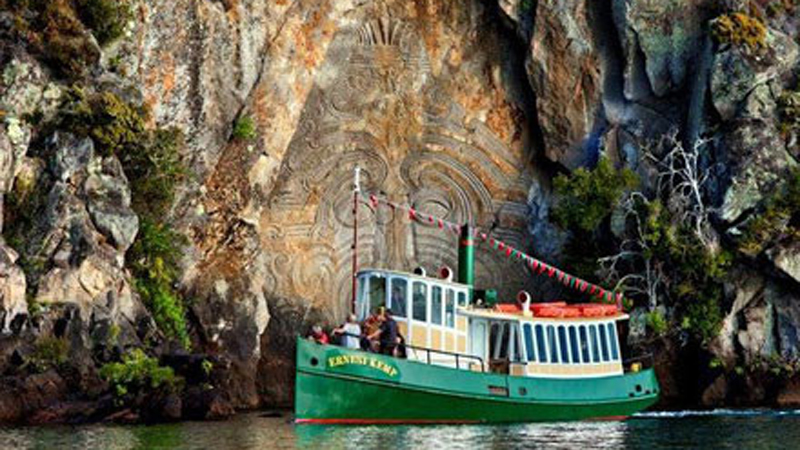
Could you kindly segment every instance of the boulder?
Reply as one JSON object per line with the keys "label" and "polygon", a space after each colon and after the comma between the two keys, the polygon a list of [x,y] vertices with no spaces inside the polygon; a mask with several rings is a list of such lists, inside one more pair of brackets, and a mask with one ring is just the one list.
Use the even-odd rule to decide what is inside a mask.
{"label": "boulder", "polygon": [[793,286],[786,286],[777,282],[772,282],[767,285],[765,294],[767,302],[774,305],[775,328],[776,342],[776,349],[781,357],[787,360],[796,360],[800,355],[800,301]]}
{"label": "boulder", "polygon": [[653,94],[661,97],[685,87],[687,76],[693,72],[693,64],[701,47],[698,43],[702,41],[705,30],[704,25],[710,14],[711,0],[695,0],[685,1],[671,0],[661,1],[639,0],[613,0],[613,17],[619,34],[624,56],[624,91],[626,99],[636,101],[645,99]]}
{"label": "boulder", "polygon": [[546,155],[550,160],[558,162],[571,169],[584,165],[592,160],[591,147],[598,147],[600,137],[594,134],[602,108],[601,61],[594,43],[591,28],[591,8],[587,8],[583,1],[557,0],[539,0],[537,4],[533,37],[530,46],[530,56],[526,64],[529,79],[535,93],[537,114],[544,141]]}
{"label": "boulder", "polygon": [[791,241],[784,244],[780,244],[767,252],[768,257],[770,257],[777,269],[796,282],[800,284],[800,242]]}
{"label": "boulder", "polygon": [[0,335],[7,335],[18,330],[12,330],[12,324],[19,316],[27,316],[28,312],[26,297],[26,278],[21,268],[15,264],[18,257],[17,253],[11,248],[6,245],[0,236]]}
{"label": "boulder", "polygon": [[774,120],[746,119],[738,119],[728,123],[728,128],[724,133],[722,158],[725,165],[727,184],[723,191],[721,204],[718,211],[719,216],[724,222],[732,223],[738,220],[743,213],[759,205],[763,198],[772,192],[775,187],[789,170],[797,164],[786,149],[778,127]]}
{"label": "boulder", "polygon": [[[732,46],[717,54],[712,68],[711,81],[711,96],[713,105],[723,120],[729,120],[739,115],[742,103],[753,93],[756,88],[782,76],[793,68],[800,55],[797,44],[790,37],[772,29],[768,34],[767,43],[768,49],[765,54],[760,56],[754,55],[738,47]],[[764,93],[757,93],[758,97],[763,97]]]}
{"label": "boulder", "polygon": [[[763,333],[771,330],[762,328],[772,324],[763,322],[764,317],[759,316],[758,311],[765,309],[764,291],[765,281],[762,275],[756,272],[741,269],[737,269],[725,286],[727,296],[733,300],[722,321],[722,325],[718,335],[712,341],[709,346],[709,351],[722,362],[726,368],[732,368],[737,363],[737,344],[744,344],[746,355],[760,355],[765,344]],[[742,321],[743,310],[745,317],[750,316],[751,321]]]}
{"label": "boulder", "polygon": [[138,231],[139,223],[138,217],[131,208],[131,192],[120,162],[116,157],[107,157],[89,167],[89,175],[84,186],[85,194],[88,198],[88,209],[92,221],[99,231],[110,238],[121,255],[132,245]]}

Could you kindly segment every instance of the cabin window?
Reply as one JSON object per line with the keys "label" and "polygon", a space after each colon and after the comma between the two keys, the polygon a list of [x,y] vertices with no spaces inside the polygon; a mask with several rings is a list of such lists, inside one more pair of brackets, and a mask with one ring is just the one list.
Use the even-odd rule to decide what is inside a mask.
{"label": "cabin window", "polygon": [[550,353],[550,361],[554,363],[559,363],[558,350],[556,340],[556,335],[554,326],[548,325],[547,328],[547,345],[549,349]]}
{"label": "cabin window", "polygon": [[537,346],[538,360],[544,363],[548,362],[547,354],[546,351],[543,326],[539,324],[535,325],[536,342]]}
{"label": "cabin window", "polygon": [[385,307],[386,299],[386,279],[382,277],[372,276],[370,279],[369,286],[370,310],[374,312],[380,308]]}
{"label": "cabin window", "polygon": [[462,292],[458,292],[457,297],[458,295],[458,304],[461,308],[462,307],[466,306],[466,293]]}
{"label": "cabin window", "polygon": [[495,323],[491,325],[490,336],[490,341],[491,345],[490,352],[494,359],[507,359],[509,356],[509,348],[508,346],[510,341],[509,336],[510,332],[508,323]]}
{"label": "cabin window", "polygon": [[568,345],[566,331],[565,327],[563,325],[558,327],[558,337],[560,346],[561,354],[561,361],[565,363],[570,363],[570,358],[568,352]]}
{"label": "cabin window", "polygon": [[446,326],[453,328],[455,325],[455,294],[452,289],[448,289],[446,292],[445,314]]}
{"label": "cabin window", "polygon": [[579,328],[580,343],[582,359],[583,363],[590,363],[589,349],[588,338],[587,333],[586,326],[582,325]]}
{"label": "cabin window", "polygon": [[366,289],[367,280],[366,277],[358,277],[357,295],[358,301],[359,310],[358,308],[359,319],[362,320],[368,315],[368,297]]}
{"label": "cabin window", "polygon": [[600,361],[600,357],[598,341],[596,327],[590,324],[589,329],[591,341],[592,355],[592,361],[596,363]]}
{"label": "cabin window", "polygon": [[611,352],[612,360],[618,360],[619,358],[618,345],[615,326],[610,322],[607,326],[611,348]]}
{"label": "cabin window", "polygon": [[431,292],[431,321],[433,324],[442,325],[442,288],[439,286],[433,286]]}
{"label": "cabin window", "polygon": [[427,286],[421,282],[414,282],[413,285],[412,303],[413,307],[412,315],[414,320],[423,321],[427,321]]}
{"label": "cabin window", "polygon": [[605,326],[602,324],[598,325],[599,333],[599,337],[601,344],[602,357],[603,361],[609,361],[609,353],[607,335]]}
{"label": "cabin window", "polygon": [[391,279],[391,301],[390,310],[394,316],[404,318],[407,316],[407,294],[408,282],[406,279],[396,278]]}
{"label": "cabin window", "polygon": [[535,351],[533,343],[533,335],[532,328],[530,324],[525,324],[523,327],[524,336],[528,361],[536,361],[535,355]]}
{"label": "cabin window", "polygon": [[569,326],[568,331],[569,329],[570,349],[571,347],[572,360],[570,360],[574,363],[581,363],[580,355],[578,349],[578,342],[576,330],[574,326]]}

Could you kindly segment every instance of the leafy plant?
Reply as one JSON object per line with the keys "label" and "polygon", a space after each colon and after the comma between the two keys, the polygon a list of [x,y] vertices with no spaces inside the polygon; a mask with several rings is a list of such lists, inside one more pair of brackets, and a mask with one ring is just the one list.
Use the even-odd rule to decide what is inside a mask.
{"label": "leafy plant", "polygon": [[235,121],[233,131],[233,137],[238,140],[250,140],[254,139],[258,137],[256,130],[255,124],[253,120],[250,116],[242,116]]}
{"label": "leafy plant", "polygon": [[615,170],[609,160],[605,158],[601,158],[593,170],[579,168],[570,175],[559,175],[554,182],[556,201],[553,211],[553,217],[557,224],[566,229],[589,233],[593,232],[605,218],[609,216],[613,208],[619,201],[625,191],[635,188],[638,184],[638,177],[629,169]]}
{"label": "leafy plant", "polygon": [[103,365],[100,370],[100,375],[110,383],[118,402],[123,402],[144,391],[163,388],[173,392],[179,390],[182,380],[175,375],[172,368],[160,366],[157,359],[150,357],[142,350],[137,348],[132,350],[123,356],[121,362],[112,362]]}
{"label": "leafy plant", "polygon": [[207,359],[203,359],[201,363],[201,365],[203,372],[206,376],[210,375],[213,369],[213,363]]}
{"label": "leafy plant", "polygon": [[178,259],[186,239],[166,225],[156,223],[146,217],[140,224],[139,235],[127,255],[135,277],[135,285],[144,302],[153,314],[154,320],[167,337],[174,338],[185,348],[190,348],[190,341],[186,325],[185,310],[182,299],[174,287],[174,283],[178,276]]}
{"label": "leafy plant", "polygon": [[132,18],[132,13],[131,6],[127,0],[75,0],[80,18],[87,27],[90,28],[100,45],[104,45],[120,37],[124,33],[126,25]]}
{"label": "leafy plant", "polygon": [[653,335],[658,337],[662,336],[667,333],[668,328],[668,324],[666,319],[663,313],[659,310],[655,310],[648,313],[646,317],[646,324],[647,328],[651,331]]}
{"label": "leafy plant", "polygon": [[29,357],[27,362],[34,371],[38,373],[44,372],[52,368],[57,368],[68,362],[69,350],[69,344],[65,339],[52,337],[43,337],[36,341],[33,352]]}

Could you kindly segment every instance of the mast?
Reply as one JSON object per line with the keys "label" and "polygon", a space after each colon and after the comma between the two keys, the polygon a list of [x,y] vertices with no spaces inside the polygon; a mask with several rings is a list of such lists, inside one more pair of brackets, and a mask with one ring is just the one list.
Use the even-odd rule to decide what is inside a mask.
{"label": "mast", "polygon": [[358,198],[360,194],[360,167],[356,165],[354,169],[353,200],[353,215],[354,219],[353,226],[352,262],[352,286],[351,313],[356,314],[357,284],[358,257],[357,253],[358,249]]}

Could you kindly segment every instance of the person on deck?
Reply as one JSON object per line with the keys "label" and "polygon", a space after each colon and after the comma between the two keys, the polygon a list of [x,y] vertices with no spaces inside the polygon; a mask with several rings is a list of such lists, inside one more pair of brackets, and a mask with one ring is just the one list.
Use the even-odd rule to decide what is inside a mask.
{"label": "person on deck", "polygon": [[360,349],[361,326],[357,322],[357,318],[353,313],[348,316],[347,322],[340,327],[333,330],[332,334],[340,336],[340,345],[352,349]]}
{"label": "person on deck", "polygon": [[394,351],[397,346],[398,332],[397,322],[393,319],[389,311],[384,309],[380,317],[381,319],[381,323],[379,329],[369,336],[370,341],[378,340],[379,344],[379,353],[394,356]]}
{"label": "person on deck", "polygon": [[311,333],[308,337],[308,339],[313,341],[319,344],[329,344],[329,336],[325,333],[320,325],[313,325]]}
{"label": "person on deck", "polygon": [[370,352],[377,353],[379,349],[377,342],[371,339],[370,336],[374,335],[379,329],[381,324],[383,309],[381,308],[370,314],[370,315],[364,322],[363,328],[364,332],[364,337],[362,340],[362,349]]}

